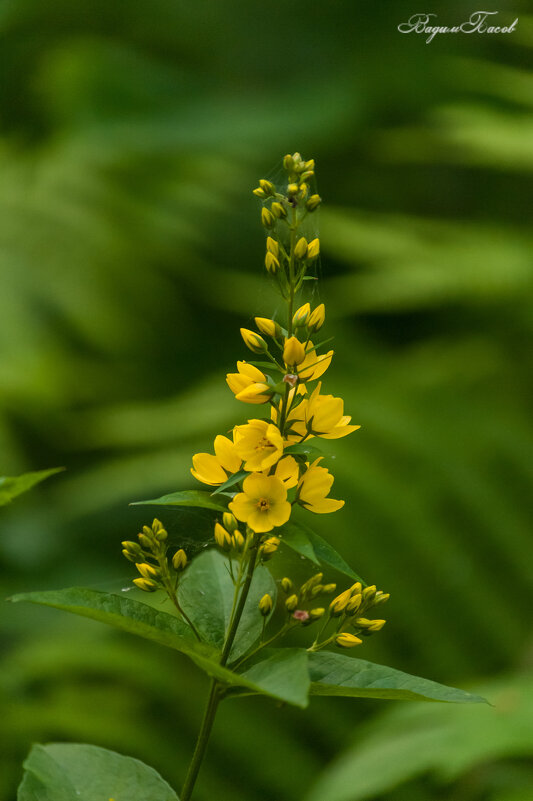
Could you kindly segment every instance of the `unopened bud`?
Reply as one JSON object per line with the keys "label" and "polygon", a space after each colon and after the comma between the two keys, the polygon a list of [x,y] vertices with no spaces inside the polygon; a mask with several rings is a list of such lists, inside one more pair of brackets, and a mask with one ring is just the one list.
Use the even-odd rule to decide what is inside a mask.
{"label": "unopened bud", "polygon": [[142,578],[133,579],[133,583],[140,589],[147,592],[153,592],[158,589],[157,584],[152,581]]}
{"label": "unopened bud", "polygon": [[280,338],[282,334],[281,328],[278,323],[270,319],[266,318],[259,317],[255,317],[254,320],[256,325],[261,332],[261,333],[276,339]]}
{"label": "unopened bud", "polygon": [[283,351],[283,359],[286,364],[291,366],[300,364],[306,359],[306,352],[303,344],[294,336],[293,336],[286,340]]}
{"label": "unopened bud", "polygon": [[291,592],[293,586],[293,582],[287,577],[285,577],[281,579],[281,586],[285,593],[287,593],[287,594]]}
{"label": "unopened bud", "polygon": [[268,272],[273,275],[280,269],[280,263],[277,257],[272,254],[271,252],[267,252],[265,256],[265,266]]}
{"label": "unopened bud", "polygon": [[139,533],[138,536],[140,542],[143,547],[147,549],[151,549],[153,544],[153,539],[147,536],[143,533]]}
{"label": "unopened bud", "polygon": [[271,558],[277,550],[281,540],[277,537],[270,537],[261,545],[261,555],[263,560],[265,561]]}
{"label": "unopened bud", "polygon": [[375,597],[373,602],[374,606],[380,604],[382,604],[388,601],[390,597],[390,593],[383,593],[382,591],[378,591]]}
{"label": "unopened bud", "polygon": [[301,237],[296,244],[294,250],[294,254],[296,258],[301,260],[307,257],[308,249],[308,243],[305,237]]}
{"label": "unopened bud", "polygon": [[245,540],[243,535],[237,528],[233,533],[232,537],[232,541],[233,545],[237,550],[242,550],[243,546],[244,548]]}
{"label": "unopened bud", "polygon": [[362,593],[363,600],[367,603],[371,603],[374,599],[376,594],[376,585],[372,585],[365,588]]}
{"label": "unopened bud", "polygon": [[269,594],[265,594],[259,602],[259,609],[261,613],[264,617],[268,616],[271,612],[273,607],[273,602],[271,597]]}
{"label": "unopened bud", "polygon": [[324,585],[323,592],[327,594],[329,594],[335,591],[337,585],[334,583],[329,583],[331,584]]}
{"label": "unopened bud", "polygon": [[307,170],[314,170],[315,166],[315,162],[314,159],[310,159],[304,163],[304,168]]}
{"label": "unopened bud", "polygon": [[310,212],[314,211],[320,205],[321,201],[321,197],[317,194],[313,194],[308,198],[306,205],[307,210]]}
{"label": "unopened bud", "polygon": [[283,164],[284,168],[288,171],[293,171],[294,169],[294,160],[292,155],[288,154],[284,157],[283,162]]}
{"label": "unopened bud", "polygon": [[358,645],[362,643],[362,640],[358,637],[352,634],[344,632],[337,635],[335,639],[335,643],[340,647],[345,648],[350,648]]}
{"label": "unopened bud", "polygon": [[310,303],[306,303],[298,308],[294,314],[292,322],[294,327],[302,326],[306,325],[309,316],[311,312]]}
{"label": "unopened bud", "polygon": [[307,170],[302,173],[301,178],[302,181],[307,181],[315,175],[313,174],[315,174],[313,170]]}
{"label": "unopened bud", "polygon": [[275,257],[279,257],[279,243],[274,239],[270,236],[267,236],[266,244],[267,252],[272,253]]}
{"label": "unopened bud", "polygon": [[341,614],[345,609],[351,597],[351,591],[348,589],[340,594],[334,599],[332,601],[329,606],[330,612],[333,616],[337,616]]}
{"label": "unopened bud", "polygon": [[265,199],[266,195],[264,191],[261,187],[260,187],[253,189],[253,194],[257,197],[261,199]]}
{"label": "unopened bud", "polygon": [[271,205],[271,211],[274,216],[279,219],[285,218],[287,216],[287,212],[285,208],[281,203],[277,202],[273,202]]}
{"label": "unopened bud", "polygon": [[309,332],[313,333],[319,330],[323,326],[325,319],[325,306],[322,302],[310,314],[307,320],[307,327]]}
{"label": "unopened bud", "polygon": [[310,618],[313,620],[317,620],[321,618],[325,613],[325,609],[323,608],[318,608],[310,610]]}
{"label": "unopened bud", "polygon": [[136,563],[136,567],[138,571],[143,578],[150,579],[160,579],[161,573],[159,569],[147,563]]}
{"label": "unopened bud", "polygon": [[240,332],[246,346],[252,351],[259,354],[268,351],[268,346],[264,339],[257,333],[241,327]]}
{"label": "unopened bud", "polygon": [[123,556],[130,561],[134,563],[136,563],[139,557],[139,554],[136,554],[131,552],[126,549],[123,549],[122,552]]}
{"label": "unopened bud", "polygon": [[298,193],[299,189],[299,185],[296,183],[290,183],[287,188],[288,194],[290,195],[294,195]]}
{"label": "unopened bud", "polygon": [[321,594],[322,594],[324,588],[323,585],[319,584],[311,589],[310,594],[312,598],[314,598]]}
{"label": "unopened bud", "polygon": [[271,212],[266,208],[262,208],[261,213],[261,220],[264,227],[268,228],[272,228],[275,222],[275,219]]}
{"label": "unopened bud", "polygon": [[351,597],[346,606],[346,613],[353,614],[357,612],[361,605],[362,597],[360,593]]}
{"label": "unopened bud", "polygon": [[316,238],[310,242],[307,251],[307,259],[311,260],[319,256],[320,248],[320,243],[318,238]]}
{"label": "unopened bud", "polygon": [[175,570],[184,570],[187,565],[188,560],[187,559],[187,555],[183,549],[179,549],[174,555],[172,559],[172,564]]}
{"label": "unopened bud", "polygon": [[286,609],[291,612],[295,610],[297,608],[298,604],[298,596],[295,594],[293,594],[287,598],[285,602]]}
{"label": "unopened bud", "polygon": [[214,534],[215,541],[220,548],[227,549],[232,546],[232,541],[231,536],[225,528],[217,522],[215,523]]}
{"label": "unopened bud", "polygon": [[224,512],[222,517],[223,525],[227,531],[232,532],[238,527],[238,523],[234,515],[230,512]]}
{"label": "unopened bud", "polygon": [[265,179],[260,179],[259,182],[260,187],[262,188],[265,193],[269,195],[273,193],[275,189],[274,185],[269,181]]}

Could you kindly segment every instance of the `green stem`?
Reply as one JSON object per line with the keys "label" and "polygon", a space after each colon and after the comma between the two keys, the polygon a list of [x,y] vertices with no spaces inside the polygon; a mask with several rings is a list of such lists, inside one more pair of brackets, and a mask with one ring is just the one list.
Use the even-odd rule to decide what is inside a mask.
{"label": "green stem", "polygon": [[[187,801],[191,798],[198,775],[205,755],[219,703],[221,699],[220,684],[216,679],[212,679],[207,703],[193,755],[180,796],[181,801]],[[231,617],[220,660],[220,665],[225,666],[229,658],[250,588],[256,563],[259,544],[259,542],[252,544],[244,582],[241,589],[239,580],[235,591],[234,603],[238,597]]]}

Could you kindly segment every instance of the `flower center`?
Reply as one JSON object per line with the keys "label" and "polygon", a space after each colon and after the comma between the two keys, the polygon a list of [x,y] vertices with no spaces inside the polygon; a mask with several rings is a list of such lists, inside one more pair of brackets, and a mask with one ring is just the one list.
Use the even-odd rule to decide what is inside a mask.
{"label": "flower center", "polygon": [[274,447],[272,443],[265,437],[261,438],[255,446],[255,450],[263,450],[268,448],[272,448]]}
{"label": "flower center", "polygon": [[257,505],[258,509],[263,512],[267,511],[269,508],[269,503],[268,499],[262,498],[258,501]]}

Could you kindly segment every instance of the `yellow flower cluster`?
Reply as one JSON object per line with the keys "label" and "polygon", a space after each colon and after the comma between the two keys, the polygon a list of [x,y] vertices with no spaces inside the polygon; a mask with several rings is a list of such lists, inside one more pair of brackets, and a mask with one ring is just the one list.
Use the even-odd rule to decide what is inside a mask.
{"label": "yellow flower cluster", "polygon": [[342,507],[345,502],[328,497],[334,478],[321,463],[323,456],[309,460],[310,448],[303,445],[313,438],[336,439],[347,435],[360,427],[351,424],[351,417],[344,414],[344,404],[341,398],[322,393],[321,379],[331,364],[334,350],[320,353],[321,344],[315,344],[317,334],[325,323],[325,308],[323,302],[313,309],[308,301],[295,310],[295,297],[302,287],[308,269],[320,254],[320,239],[300,235],[304,219],[307,231],[310,227],[308,217],[320,206],[321,198],[310,189],[314,181],[314,161],[303,161],[299,153],[285,156],[286,183],[278,189],[271,181],[261,180],[253,193],[262,200],[261,220],[267,231],[265,263],[267,272],[287,302],[287,318],[284,322],[264,317],[255,317],[257,331],[241,328],[243,343],[262,361],[237,361],[237,371],[228,374],[225,380],[238,401],[256,405],[269,404],[269,415],[251,418],[244,424],[235,426],[230,436],[216,436],[213,453],[198,453],[193,458],[192,475],[201,482],[231,495],[229,509],[235,518],[254,532],[263,534],[283,525],[289,520],[294,504],[317,514],[334,512]]}

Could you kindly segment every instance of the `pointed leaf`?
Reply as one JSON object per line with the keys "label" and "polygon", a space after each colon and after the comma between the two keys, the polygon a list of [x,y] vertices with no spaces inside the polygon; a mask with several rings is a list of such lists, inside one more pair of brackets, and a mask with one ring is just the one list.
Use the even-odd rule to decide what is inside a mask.
{"label": "pointed leaf", "polygon": [[15,477],[0,477],[0,506],[10,503],[14,498],[30,489],[47,478],[64,470],[64,467],[59,467],[35,472],[31,472]]}
{"label": "pointed leaf", "polygon": [[288,546],[296,552],[302,555],[319,566],[318,558],[306,532],[301,526],[294,522],[289,522],[283,526],[281,533],[281,537],[284,544]]}
{"label": "pointed leaf", "polygon": [[364,582],[350,567],[331,545],[307,526],[300,522],[292,521],[281,528],[283,542],[294,550],[315,563],[330,567],[354,580]]}
{"label": "pointed leaf", "polygon": [[309,667],[311,683],[311,695],[345,696],[399,700],[434,701],[457,703],[484,703],[485,699],[459,689],[439,684],[430,680],[411,675],[388,667],[338,653],[323,652],[309,654]]}
{"label": "pointed leaf", "polygon": [[241,675],[260,687],[262,691],[287,702],[300,707],[307,707],[310,683],[308,667],[308,654],[304,649],[292,648],[284,648],[266,651],[263,658],[248,668],[243,670]]}
{"label": "pointed leaf", "polygon": [[[235,589],[229,570],[229,560],[218,551],[212,549],[195,558],[186,572],[180,584],[179,593],[180,604],[204,639],[216,648],[221,648],[230,619]],[[263,626],[263,619],[258,608],[259,601],[266,593],[270,594],[275,605],[277,591],[275,582],[267,568],[260,566],[255,569],[252,583],[229,660],[234,660],[245,654],[259,639]]]}
{"label": "pointed leaf", "polygon": [[249,471],[241,470],[229,477],[226,482],[225,482],[217,488],[211,493],[211,497],[217,494],[222,492],[238,483],[249,475]]}
{"label": "pointed leaf", "polygon": [[139,761],[93,745],[73,744],[34,745],[24,764],[25,773],[17,795],[18,801],[173,801],[179,801],[178,796],[156,771]]}
{"label": "pointed leaf", "polygon": [[131,506],[142,505],[152,505],[174,507],[191,507],[211,509],[224,512],[227,511],[227,505],[221,500],[217,500],[213,498],[210,492],[198,490],[188,490],[168,494],[156,499],[130,503]]}

